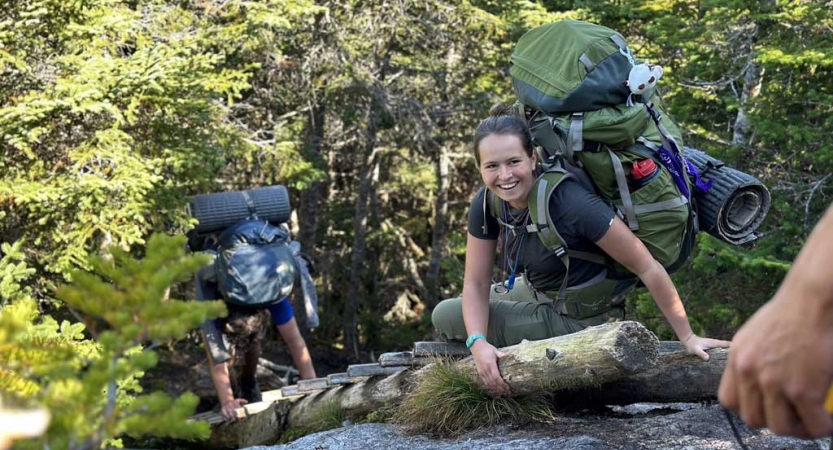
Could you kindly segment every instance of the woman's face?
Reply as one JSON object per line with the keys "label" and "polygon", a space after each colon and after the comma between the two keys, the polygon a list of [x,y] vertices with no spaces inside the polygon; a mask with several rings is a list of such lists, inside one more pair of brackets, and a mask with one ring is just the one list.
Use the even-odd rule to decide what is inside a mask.
{"label": "woman's face", "polygon": [[483,139],[479,144],[480,165],[479,169],[486,187],[500,198],[516,208],[522,209],[527,207],[527,199],[529,191],[534,181],[535,156],[530,157],[526,153],[518,136],[512,135],[493,134]]}

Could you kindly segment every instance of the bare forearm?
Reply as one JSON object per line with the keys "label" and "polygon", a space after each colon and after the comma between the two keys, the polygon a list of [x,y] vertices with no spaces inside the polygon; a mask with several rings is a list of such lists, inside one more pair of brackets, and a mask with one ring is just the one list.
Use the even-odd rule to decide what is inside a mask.
{"label": "bare forearm", "polygon": [[468,335],[478,334],[487,335],[489,318],[489,304],[488,300],[490,284],[472,282],[464,285],[462,300],[463,317]]}
{"label": "bare forearm", "polygon": [[652,259],[652,264],[647,267],[645,271],[638,275],[649,291],[660,310],[674,331],[680,341],[684,341],[690,337],[693,333],[680,297],[670,277],[664,268],[656,261]]}
{"label": "bare forearm", "polygon": [[316,378],[316,374],[308,348],[301,334],[295,318],[293,317],[290,321],[282,325],[277,326],[279,333],[289,349],[295,365],[302,379],[309,379]]}
{"label": "bare forearm", "polygon": [[216,391],[221,404],[225,404],[234,400],[227,363],[212,364],[209,359],[210,370],[210,374]]}
{"label": "bare forearm", "polygon": [[302,379],[311,379],[316,378],[316,374],[309,351],[303,340],[298,344],[289,346],[290,352],[294,363],[297,368]]}

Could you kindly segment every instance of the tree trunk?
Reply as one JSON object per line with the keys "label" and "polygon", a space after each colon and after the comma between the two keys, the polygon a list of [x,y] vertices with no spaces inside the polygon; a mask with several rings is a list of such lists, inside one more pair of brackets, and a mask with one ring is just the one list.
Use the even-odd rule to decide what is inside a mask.
{"label": "tree trunk", "polygon": [[376,150],[377,126],[380,114],[376,102],[371,100],[367,116],[366,138],[363,159],[361,163],[359,186],[354,218],[354,234],[349,282],[346,291],[346,298],[344,316],[344,333],[345,345],[352,353],[355,360],[359,360],[358,323],[358,312],[360,305],[359,288],[361,284],[365,258],[368,209],[368,201],[370,197],[372,185],[372,179],[376,164],[377,154]]}
{"label": "tree trunk", "polygon": [[[437,156],[435,170],[437,181],[437,189],[433,215],[433,230],[431,242],[431,255],[426,276],[428,295],[424,300],[427,304],[427,309],[431,310],[441,301],[441,263],[447,230],[449,194],[451,180],[449,175],[451,163],[449,156],[448,143],[444,141],[436,142],[432,136],[429,145],[437,147]],[[460,58],[456,46],[453,44],[448,47],[444,57],[445,63],[445,70],[438,75],[438,83],[442,88],[441,97],[443,104],[451,104],[454,93],[450,92],[447,75],[458,69],[458,65]],[[449,122],[445,116],[440,116],[437,121],[437,128],[444,134]]]}
{"label": "tree trunk", "polygon": [[432,237],[431,255],[427,275],[427,286],[428,292],[425,300],[430,311],[439,303],[441,294],[440,288],[441,284],[440,271],[444,245],[444,238],[446,234],[446,224],[448,212],[448,199],[450,184],[450,178],[449,174],[450,160],[448,156],[448,148],[442,144],[439,148],[439,157],[436,165],[437,187],[436,199],[434,207],[434,227]]}
{"label": "tree trunk", "polygon": [[428,289],[424,283],[419,273],[417,261],[410,255],[414,255],[418,258],[422,258],[424,254],[422,251],[405,232],[402,228],[395,225],[389,219],[384,221],[380,224],[384,230],[393,232],[396,236],[399,244],[399,251],[401,251],[401,261],[404,268],[410,277],[417,294],[423,303],[428,296]]}
{"label": "tree trunk", "polygon": [[[298,220],[299,231],[298,240],[301,244],[304,251],[315,259],[316,233],[319,216],[319,208],[322,196],[321,191],[327,185],[319,181],[314,181],[308,189],[301,191],[300,196]],[[312,104],[309,113],[307,125],[307,157],[317,168],[323,165],[322,149],[325,133],[326,108],[321,98],[315,96],[310,100]]]}
{"label": "tree trunk", "polygon": [[750,144],[751,124],[747,114],[755,97],[757,97],[760,92],[764,69],[758,63],[751,59],[744,70],[744,84],[740,100],[740,104],[735,123],[732,142],[736,145],[742,146]]}
{"label": "tree trunk", "polygon": [[[749,38],[749,55],[747,63],[743,69],[744,84],[740,99],[739,110],[735,121],[732,141],[734,145],[743,146],[750,145],[753,139],[752,126],[749,119],[748,114],[755,99],[760,93],[764,72],[762,66],[754,59],[757,36],[770,26],[770,20],[756,20],[752,34]],[[775,9],[777,3],[773,0],[760,0],[760,9],[762,13],[769,13]]]}

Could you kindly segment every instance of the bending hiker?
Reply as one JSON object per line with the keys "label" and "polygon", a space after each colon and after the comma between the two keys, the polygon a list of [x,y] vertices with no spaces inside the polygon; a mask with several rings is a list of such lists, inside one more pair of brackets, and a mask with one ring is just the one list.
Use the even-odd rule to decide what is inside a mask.
{"label": "bending hiker", "polygon": [[[509,391],[497,368],[497,359],[504,355],[496,348],[519,343],[523,339],[536,340],[567,334],[624,317],[624,298],[636,285],[638,279],[612,280],[609,266],[603,262],[570,257],[566,267],[564,255],[549,250],[529,225],[541,222],[531,220],[529,196],[540,172],[530,133],[525,122],[504,105],[495,105],[489,117],[477,126],[473,144],[474,155],[485,186],[474,197],[469,212],[463,297],[443,301],[435,308],[432,319],[435,326],[446,338],[466,341],[474,357],[479,376],[488,389],[501,393]],[[565,177],[549,199],[549,218],[570,252],[607,255],[633,273],[646,286],[679,339],[690,353],[708,359],[707,349],[728,346],[730,342],[701,337],[694,334],[679,296],[667,272],[608,204],[575,177]],[[491,278],[499,236],[502,232],[502,264],[510,274],[508,283],[491,285]]]}
{"label": "bending hiker", "polygon": [[809,438],[829,437],[833,432],[833,416],[825,407],[825,398],[833,382],[833,271],[833,206],[831,206],[811,234],[774,297],[754,314],[736,334],[719,390],[719,400],[725,407],[739,412],[744,422],[754,427],[767,427],[777,434]]}
{"label": "bending hiker", "polygon": [[303,380],[317,377],[310,355],[295,319],[293,309],[288,298],[296,279],[300,279],[308,312],[307,326],[312,328],[318,325],[315,290],[305,260],[300,256],[298,244],[289,240],[288,232],[263,220],[250,219],[239,222],[207,240],[203,250],[215,256],[215,262],[203,268],[196,276],[197,296],[200,300],[221,299],[225,300],[229,311],[228,318],[205,322],[201,327],[208,355],[211,377],[218,395],[222,414],[229,420],[235,420],[234,410],[248,403],[261,401],[261,393],[255,377],[261,345],[270,317],[289,349],[295,366]]}

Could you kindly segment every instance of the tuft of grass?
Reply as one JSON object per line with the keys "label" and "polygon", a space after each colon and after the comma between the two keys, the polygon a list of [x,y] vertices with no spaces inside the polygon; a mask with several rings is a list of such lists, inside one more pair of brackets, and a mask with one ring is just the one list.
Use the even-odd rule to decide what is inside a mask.
{"label": "tuft of grass", "polygon": [[356,423],[387,423],[392,421],[396,413],[396,408],[393,406],[387,405],[375,410],[370,412],[363,416],[356,419]]}
{"label": "tuft of grass", "polygon": [[288,444],[300,438],[309,434],[305,429],[298,427],[287,427],[282,433],[280,437],[276,443],[277,445]]}
{"label": "tuft of grass", "polygon": [[330,401],[319,405],[311,415],[309,420],[304,427],[310,429],[314,432],[323,431],[341,427],[347,417],[346,413],[336,401]]}
{"label": "tuft of grass", "polygon": [[411,394],[400,406],[393,419],[407,430],[413,433],[430,433],[451,437],[480,428],[508,422],[520,423],[534,421],[551,421],[556,419],[545,395],[510,397],[493,397],[481,387],[472,375],[456,365],[441,361],[428,368]]}

